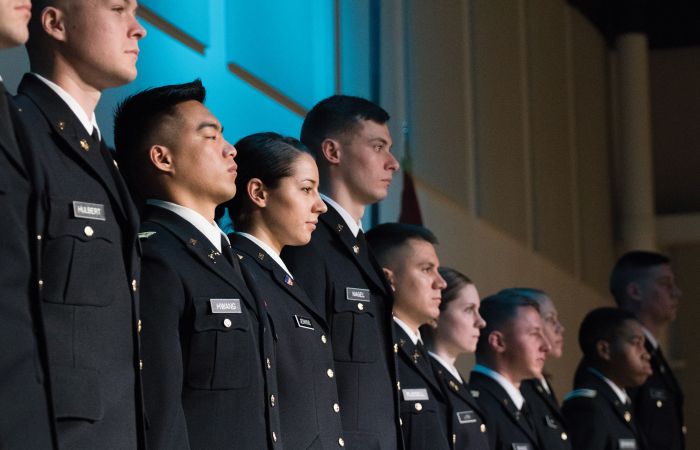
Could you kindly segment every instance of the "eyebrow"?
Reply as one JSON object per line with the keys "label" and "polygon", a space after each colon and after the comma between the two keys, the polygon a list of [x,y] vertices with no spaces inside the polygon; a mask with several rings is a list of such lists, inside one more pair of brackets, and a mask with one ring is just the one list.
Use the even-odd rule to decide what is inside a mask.
{"label": "eyebrow", "polygon": [[223,127],[220,127],[218,123],[212,122],[203,122],[198,125],[198,126],[196,130],[199,131],[206,128],[213,128],[217,131],[221,131],[222,134],[223,132]]}

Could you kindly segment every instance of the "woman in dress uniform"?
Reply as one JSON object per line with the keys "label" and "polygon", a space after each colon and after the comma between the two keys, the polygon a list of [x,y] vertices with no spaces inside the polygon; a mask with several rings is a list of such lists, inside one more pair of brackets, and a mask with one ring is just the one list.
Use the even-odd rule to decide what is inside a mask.
{"label": "woman in dress uniform", "polygon": [[486,324],[479,313],[480,299],[476,287],[468,277],[453,269],[441,266],[439,272],[448,285],[442,292],[442,301],[440,305],[440,315],[434,328],[426,327],[424,335],[428,337],[432,365],[436,375],[449,400],[450,409],[447,421],[450,427],[452,449],[472,449],[485,450],[489,449],[487,428],[477,404],[468,387],[455,367],[455,361],[462,353],[474,353],[481,330]]}
{"label": "woman in dress uniform", "polygon": [[323,306],[313,304],[279,256],[286,245],[300,246],[309,243],[319,216],[328,209],[318,194],[319,175],[315,161],[305,146],[298,140],[273,133],[256,133],[236,142],[238,170],[236,182],[238,195],[226,205],[236,232],[229,235],[234,253],[239,258],[244,278],[257,300],[260,314],[272,330],[273,342],[263,342],[261,346],[265,348],[262,364],[269,381],[268,408],[279,417],[281,436],[273,436],[274,442],[282,442],[287,449],[322,449],[344,447],[331,344]]}

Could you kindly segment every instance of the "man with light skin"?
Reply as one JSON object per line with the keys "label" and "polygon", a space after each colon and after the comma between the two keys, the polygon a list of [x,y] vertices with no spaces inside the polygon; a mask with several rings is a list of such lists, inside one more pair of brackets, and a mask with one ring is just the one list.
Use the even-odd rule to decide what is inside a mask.
{"label": "man with light skin", "polygon": [[681,450],[685,448],[685,428],[683,413],[683,391],[659,345],[659,337],[664,335],[666,328],[676,317],[682,293],[676,284],[670,260],[667,256],[655,252],[643,251],[630,251],[620,257],[612,271],[610,279],[610,288],[618,307],[633,314],[642,325],[645,338],[645,347],[651,358],[653,373],[639,388],[630,391],[635,409],[635,415],[650,450]]}
{"label": "man with light skin", "polygon": [[[26,131],[19,124],[19,112],[9,96],[0,77],[0,209],[3,213],[0,217],[0,260],[4,262],[0,275],[0,342],[4,343],[0,359],[0,377],[3,381],[0,388],[0,447],[11,449],[48,449],[53,448],[46,380],[42,362],[43,344],[40,333],[41,323],[35,291],[32,287],[32,278],[36,272],[30,245],[30,236],[34,235],[30,217],[35,208],[35,198],[32,192],[35,177],[34,162],[19,147]],[[0,0],[0,49],[6,49],[24,44],[28,37],[27,25],[31,15],[31,2],[27,0]]]}
{"label": "man with light skin", "polygon": [[550,346],[543,333],[543,326],[538,307],[534,301],[518,294],[506,293],[498,293],[482,300],[480,312],[486,323],[486,327],[481,331],[476,352],[476,364],[471,374],[469,384],[486,417],[489,436],[494,448],[498,450],[531,450],[543,447],[536,430],[536,418],[520,392],[520,385],[523,380],[541,377],[546,355]]}
{"label": "man with light skin", "polygon": [[407,448],[428,450],[449,449],[448,428],[448,402],[433,372],[427,350],[424,348],[419,328],[436,320],[440,314],[441,292],[446,286],[446,282],[438,272],[439,262],[434,246],[438,241],[428,229],[419,226],[397,223],[385,223],[375,227],[367,233],[367,239],[385,273],[394,292],[393,316],[395,341],[394,348],[397,354],[403,439]]}
{"label": "man with light skin", "polygon": [[391,152],[392,140],[387,124],[390,116],[380,106],[359,97],[336,95],[323,100],[309,111],[302,126],[301,140],[315,155],[320,174],[320,191],[329,211],[320,216],[318,225],[309,244],[301,247],[288,246],[282,253],[283,260],[318,309],[327,312],[327,320],[331,325],[331,337],[344,438],[339,445],[360,449],[371,448],[391,450],[401,447],[396,378],[396,359],[392,351],[391,290],[365,241],[361,223],[366,207],[385,198],[394,173],[400,168]]}
{"label": "man with light skin", "polygon": [[41,177],[34,181],[39,203],[33,247],[38,249],[38,279],[36,283],[47,350],[46,363],[50,377],[51,397],[58,445],[62,448],[140,448],[144,442],[144,422],[142,406],[140,373],[144,363],[139,358],[139,257],[137,247],[138,214],[97,125],[94,112],[103,90],[128,83],[136,77],[139,41],[146,33],[136,19],[136,0],[35,0],[32,18],[29,24],[30,36],[26,45],[31,71],[22,80],[15,100],[21,112],[21,120],[32,131],[27,140],[27,150],[37,161]]}

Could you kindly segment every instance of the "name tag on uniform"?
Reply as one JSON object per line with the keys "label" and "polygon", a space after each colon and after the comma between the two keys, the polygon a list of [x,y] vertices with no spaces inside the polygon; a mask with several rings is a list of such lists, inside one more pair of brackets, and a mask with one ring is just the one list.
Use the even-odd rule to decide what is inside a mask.
{"label": "name tag on uniform", "polygon": [[528,443],[513,443],[512,446],[512,450],[531,450],[531,449]]}
{"label": "name tag on uniform", "polygon": [[74,217],[77,218],[97,220],[105,221],[106,217],[104,205],[100,204],[88,203],[86,202],[72,201]]}
{"label": "name tag on uniform", "polygon": [[662,389],[652,388],[649,391],[650,397],[655,400],[667,400],[668,396],[666,390]]}
{"label": "name tag on uniform", "polygon": [[478,422],[475,414],[473,410],[468,410],[466,411],[460,411],[456,412],[457,419],[460,424],[466,424]]}
{"label": "name tag on uniform", "polygon": [[619,439],[619,449],[622,450],[636,450],[637,448],[636,440],[634,439]]}
{"label": "name tag on uniform", "polygon": [[298,328],[302,328],[310,330],[314,330],[314,328],[311,319],[305,317],[297,316],[299,315],[294,315],[294,317],[296,324]]}
{"label": "name tag on uniform", "polygon": [[210,304],[212,313],[216,314],[223,313],[234,313],[238,314],[242,313],[240,299],[210,299]]}
{"label": "name tag on uniform", "polygon": [[403,397],[405,401],[424,401],[429,400],[428,392],[426,388],[417,388],[413,389],[402,389]]}
{"label": "name tag on uniform", "polygon": [[368,302],[370,302],[370,293],[369,289],[364,289],[348,287],[346,289],[346,300]]}

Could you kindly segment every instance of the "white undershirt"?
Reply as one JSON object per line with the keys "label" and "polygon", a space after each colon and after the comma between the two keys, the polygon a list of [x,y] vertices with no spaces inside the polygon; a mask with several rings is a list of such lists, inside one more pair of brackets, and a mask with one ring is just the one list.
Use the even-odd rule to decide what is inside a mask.
{"label": "white undershirt", "polygon": [[339,204],[324,194],[320,194],[322,199],[336,210],[344,220],[346,224],[352,233],[355,238],[362,229],[361,219],[359,222],[355,222],[354,218]]}
{"label": "white undershirt", "polygon": [[204,235],[219,252],[221,252],[221,242],[222,236],[228,243],[228,238],[214,222],[210,222],[199,213],[191,209],[174,203],[156,199],[147,199],[146,204],[162,208],[170,211],[176,214],[188,222]]}
{"label": "white undershirt", "polygon": [[608,384],[622,403],[625,404],[631,402],[629,397],[624,389],[619,387],[613,382],[602,374],[602,373],[595,369],[589,367],[588,370]]}
{"label": "white undershirt", "polygon": [[420,341],[422,344],[422,340],[419,331],[415,332],[404,322],[396,316],[393,316],[393,320],[404,330],[411,340],[414,346]]}
{"label": "white undershirt", "polygon": [[274,260],[291,278],[293,278],[292,274],[284,263],[279,254],[274,251],[269,245],[261,240],[250,234],[242,232],[237,232],[236,234],[243,236],[250,240],[261,248],[268,254],[268,256]]}
{"label": "white undershirt", "polygon": [[659,346],[659,344],[655,337],[653,335],[646,327],[642,327],[643,332],[647,341],[651,344],[652,348],[656,350]]}
{"label": "white undershirt", "polygon": [[524,404],[525,400],[520,391],[515,386],[499,373],[481,364],[477,364],[471,369],[475,372],[480,373],[489,377],[496,381],[507,393],[518,410],[520,410]]}
{"label": "white undershirt", "polygon": [[455,378],[461,383],[463,384],[463,381],[460,375],[455,366],[447,361],[439,355],[429,350],[429,354],[439,363]]}
{"label": "white undershirt", "polygon": [[93,129],[97,129],[99,139],[101,139],[101,133],[97,124],[94,111],[90,119],[85,111],[75,99],[75,98],[57,84],[36,73],[30,73],[45,84],[59,96],[66,104],[83,125],[89,135],[92,135]]}

